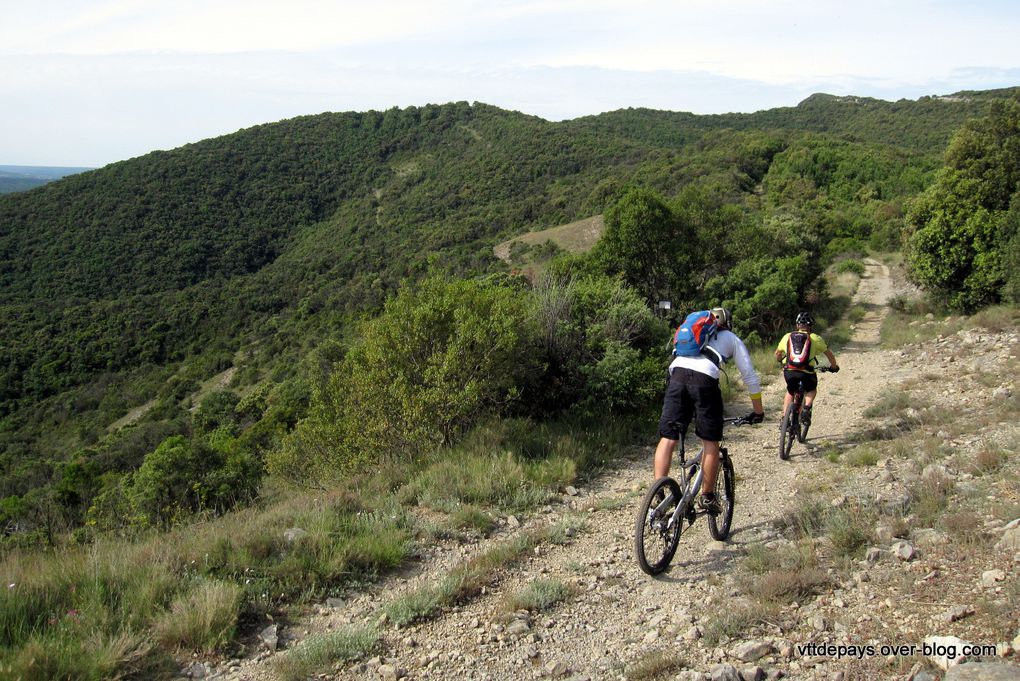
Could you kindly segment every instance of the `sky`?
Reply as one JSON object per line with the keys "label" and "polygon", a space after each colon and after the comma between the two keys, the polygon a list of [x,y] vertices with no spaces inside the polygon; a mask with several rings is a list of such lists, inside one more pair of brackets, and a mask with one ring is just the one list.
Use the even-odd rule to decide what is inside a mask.
{"label": "sky", "polygon": [[94,167],[287,118],[330,111],[367,111],[454,101],[482,102],[556,121],[630,107],[706,113],[749,112],[796,104],[815,92],[893,100],[1020,85],[1020,2],[1009,0],[752,0],[172,0],[0,0],[0,164]]}

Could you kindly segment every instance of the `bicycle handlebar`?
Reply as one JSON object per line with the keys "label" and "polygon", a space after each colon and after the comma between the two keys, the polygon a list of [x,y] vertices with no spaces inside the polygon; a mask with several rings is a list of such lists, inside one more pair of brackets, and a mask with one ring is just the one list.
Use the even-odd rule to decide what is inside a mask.
{"label": "bicycle handlebar", "polygon": [[[832,366],[816,366],[812,369],[816,372],[831,372],[835,373]],[[782,365],[786,362],[786,357],[784,354],[783,357],[776,360],[778,364]]]}

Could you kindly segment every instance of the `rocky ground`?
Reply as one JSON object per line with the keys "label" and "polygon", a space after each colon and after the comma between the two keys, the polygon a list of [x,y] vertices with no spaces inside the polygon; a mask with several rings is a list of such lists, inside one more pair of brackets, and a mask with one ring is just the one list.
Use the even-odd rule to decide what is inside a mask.
{"label": "rocky ground", "polygon": [[[189,675],[256,681],[273,678],[272,660],[306,639],[361,623],[379,625],[383,641],[378,657],[339,665],[322,679],[529,679],[745,679],[1020,678],[1019,646],[1020,488],[1016,480],[1017,353],[1020,337],[1015,329],[965,329],[895,350],[880,349],[877,334],[895,286],[886,266],[871,261],[855,297],[868,312],[855,328],[852,343],[838,354],[842,372],[823,375],[809,442],[795,445],[790,461],[777,459],[777,423],[784,385],[775,377],[764,394],[768,419],[764,425],[728,430],[726,440],[738,473],[736,513],[728,542],[713,542],[702,520],[684,535],[670,570],[656,579],[641,573],[633,557],[633,512],[651,480],[651,450],[636,452],[605,473],[527,518],[501,517],[499,530],[487,539],[426,547],[409,569],[349,599],[321,604],[301,623],[274,628],[276,652],[264,650],[244,659],[192,665]],[[748,554],[787,550],[793,541],[784,521],[809,498],[822,498],[831,507],[884,509],[869,528],[868,545],[851,559],[828,558],[832,539],[821,535],[812,541],[825,585],[810,596],[783,605],[747,627],[719,627],[726,617],[756,604],[748,595]],[[397,629],[380,616],[381,608],[401,595],[436,581],[463,562],[520,533],[566,520],[574,527],[566,543],[545,543],[495,573],[483,593],[427,622]],[[567,584],[570,595],[564,602],[538,612],[514,611],[507,601],[538,579]],[[955,524],[931,523],[917,514],[896,515],[920,489],[949,490]],[[990,646],[979,661],[924,654],[927,647],[961,651],[965,641]],[[864,413],[875,404],[889,404],[890,414]],[[948,329],[944,319],[917,323],[921,335],[926,324]],[[731,411],[742,414],[749,405],[736,402]],[[892,651],[881,646],[917,646]]]}

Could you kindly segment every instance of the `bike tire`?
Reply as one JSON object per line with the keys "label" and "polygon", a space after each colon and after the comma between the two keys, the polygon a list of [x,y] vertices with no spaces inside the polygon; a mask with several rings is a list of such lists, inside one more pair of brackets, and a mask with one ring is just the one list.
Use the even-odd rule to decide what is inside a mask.
{"label": "bike tire", "polygon": [[[678,483],[670,477],[662,477],[653,484],[643,497],[635,521],[635,554],[639,567],[646,573],[654,576],[665,571],[676,552],[684,519],[680,518],[672,527],[667,527],[667,522],[682,497],[682,491]],[[655,518],[650,518],[649,513],[672,494],[673,502]]]}
{"label": "bike tire", "polygon": [[795,436],[794,425],[795,415],[795,405],[792,401],[784,414],[780,427],[779,458],[783,460],[789,459],[790,454]]}
{"label": "bike tire", "polygon": [[811,424],[806,424],[800,419],[797,435],[797,440],[802,444],[806,442],[809,428]]}
{"label": "bike tire", "polygon": [[724,541],[729,537],[734,510],[735,498],[735,473],[731,459],[726,455],[720,457],[720,476],[716,484],[716,492],[722,506],[722,513],[716,516],[708,515],[708,522],[710,534],[715,540]]}

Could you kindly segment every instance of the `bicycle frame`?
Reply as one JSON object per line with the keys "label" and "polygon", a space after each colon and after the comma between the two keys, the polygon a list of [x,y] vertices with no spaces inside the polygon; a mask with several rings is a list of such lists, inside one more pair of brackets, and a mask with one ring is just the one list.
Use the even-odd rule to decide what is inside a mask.
{"label": "bicycle frame", "polygon": [[[681,473],[679,483],[681,488],[684,492],[683,496],[670,516],[666,528],[670,528],[686,516],[693,500],[700,490],[703,479],[703,470],[701,464],[703,449],[693,458],[689,462],[684,459],[683,439],[681,439],[680,448],[680,458],[679,462]],[[674,502],[672,494],[667,497],[656,507],[655,512],[660,514]]]}
{"label": "bicycle frame", "polygon": [[[678,481],[680,487],[684,492],[683,496],[670,516],[666,528],[670,528],[675,524],[680,522],[682,518],[687,517],[693,501],[700,491],[703,482],[704,472],[701,464],[704,452],[704,447],[689,461],[685,459],[685,434],[681,434],[678,450],[680,474]],[[660,515],[674,500],[672,494],[655,507],[655,513]],[[728,449],[720,446],[720,461],[728,456]],[[725,421],[732,422],[733,418]]]}

